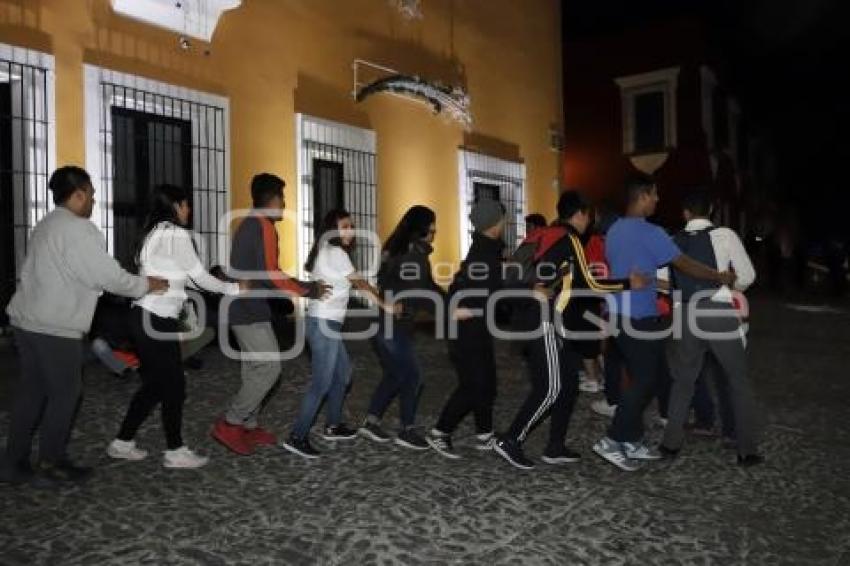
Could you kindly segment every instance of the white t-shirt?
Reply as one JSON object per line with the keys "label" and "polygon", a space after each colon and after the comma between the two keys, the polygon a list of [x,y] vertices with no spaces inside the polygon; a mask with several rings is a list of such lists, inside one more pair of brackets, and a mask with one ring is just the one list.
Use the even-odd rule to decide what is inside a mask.
{"label": "white t-shirt", "polygon": [[306,314],[313,317],[343,322],[345,318],[351,287],[351,282],[346,278],[356,271],[347,253],[339,246],[324,244],[317,255],[311,275],[312,280],[322,280],[331,287],[330,295],[324,300],[310,300]]}
{"label": "white t-shirt", "polygon": [[234,295],[239,293],[239,287],[237,283],[224,282],[214,277],[207,272],[197,255],[192,240],[192,234],[187,230],[169,222],[161,222],[147,236],[140,254],[140,271],[142,275],[161,277],[169,281],[169,290],[163,294],[147,294],[133,303],[161,317],[168,318],[177,318],[187,298],[185,287],[189,284],[207,291],[223,294]]}

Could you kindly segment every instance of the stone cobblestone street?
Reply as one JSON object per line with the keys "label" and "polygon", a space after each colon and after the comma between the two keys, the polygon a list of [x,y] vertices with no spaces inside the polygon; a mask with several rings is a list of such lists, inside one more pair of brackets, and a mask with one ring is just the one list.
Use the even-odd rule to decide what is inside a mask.
{"label": "stone cobblestone street", "polygon": [[[595,456],[589,449],[607,424],[588,408],[595,395],[582,394],[570,430],[569,445],[583,453],[582,463],[555,468],[541,463],[534,472],[519,472],[491,453],[478,453],[471,447],[471,424],[466,422],[455,440],[464,459],[449,462],[432,451],[414,453],[391,445],[380,446],[363,439],[333,447],[316,440],[323,458],[308,463],[275,447],[249,457],[235,457],[209,439],[209,427],[238,385],[238,365],[212,348],[204,351],[205,368],[190,373],[185,432],[188,444],[213,458],[201,471],[166,471],[157,457],[164,447],[157,415],[148,421],[138,442],[154,454],[142,463],[111,462],[104,454],[137,383],[121,381],[90,365],[86,370],[84,398],[71,445],[75,458],[97,466],[96,477],[86,485],[51,493],[25,488],[0,487],[0,565],[63,564],[486,564],[723,564],[850,565],[850,428],[846,425],[850,395],[850,312],[804,313],[774,301],[754,301],[750,344],[752,376],[764,416],[764,466],[744,470],[734,465],[734,453],[723,449],[718,441],[691,439],[679,459],[647,466],[635,474],[622,473]],[[419,423],[432,425],[455,379],[441,343],[422,337],[420,347],[425,386],[420,403]],[[306,357],[285,364],[280,387],[265,409],[265,424],[277,433],[287,432],[310,374]],[[506,427],[528,386],[519,358],[507,344],[499,349],[500,386],[496,425]],[[376,358],[364,343],[349,346],[356,369],[347,411],[352,422],[359,422],[379,373]],[[12,385],[17,369],[7,344],[0,367],[0,434],[5,442]],[[538,459],[545,431],[538,430],[531,438],[526,452]],[[389,413],[393,424],[398,411],[394,404]]]}

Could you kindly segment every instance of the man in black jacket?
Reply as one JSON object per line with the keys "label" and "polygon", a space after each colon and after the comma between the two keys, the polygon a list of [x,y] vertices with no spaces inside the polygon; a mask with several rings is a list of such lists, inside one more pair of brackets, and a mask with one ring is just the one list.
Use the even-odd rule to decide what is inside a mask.
{"label": "man in black jacket", "polygon": [[[458,322],[457,338],[449,340],[449,355],[457,371],[458,385],[448,400],[437,423],[426,439],[429,445],[447,458],[460,458],[453,448],[451,435],[465,416],[472,412],[475,422],[477,443],[476,448],[483,450],[491,449],[493,437],[493,405],[496,394],[496,372],[493,339],[487,325],[486,315],[481,314]],[[502,278],[503,236],[505,224],[505,211],[502,204],[494,200],[484,199],[475,204],[469,217],[475,229],[471,246],[449,290],[449,296],[469,292],[467,296],[458,301],[458,308],[484,313],[488,296],[504,286]]]}
{"label": "man in black jacket", "polygon": [[522,327],[539,329],[540,336],[528,341],[525,350],[532,385],[532,389],[507,432],[498,436],[493,449],[514,466],[523,469],[533,469],[534,463],[523,454],[522,445],[530,431],[546,416],[551,416],[549,442],[541,460],[550,464],[561,464],[578,461],[581,456],[564,445],[568,425],[578,393],[578,373],[582,363],[580,355],[566,337],[564,321],[572,320],[574,309],[581,308],[573,296],[573,290],[590,291],[601,295],[644,286],[647,282],[646,278],[636,273],[624,280],[596,280],[589,271],[580,237],[590,224],[590,205],[575,191],[565,191],[558,200],[558,225],[546,229],[565,231],[563,236],[543,254],[534,266],[535,275],[532,281],[538,289],[545,288],[544,306],[530,306],[521,312]]}

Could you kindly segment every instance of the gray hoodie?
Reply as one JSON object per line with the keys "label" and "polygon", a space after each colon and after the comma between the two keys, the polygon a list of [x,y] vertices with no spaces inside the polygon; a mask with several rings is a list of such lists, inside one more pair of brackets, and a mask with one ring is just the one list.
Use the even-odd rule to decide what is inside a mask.
{"label": "gray hoodie", "polygon": [[32,232],[18,287],[7,309],[12,325],[23,330],[67,338],[80,338],[89,330],[98,298],[104,290],[119,295],[137,298],[145,294],[148,288],[147,279],[129,274],[106,252],[103,236],[93,223],[60,206],[40,220]]}

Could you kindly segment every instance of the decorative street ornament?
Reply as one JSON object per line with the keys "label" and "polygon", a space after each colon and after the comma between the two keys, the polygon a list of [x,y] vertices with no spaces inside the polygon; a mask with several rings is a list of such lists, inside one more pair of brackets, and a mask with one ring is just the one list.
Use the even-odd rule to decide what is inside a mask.
{"label": "decorative street ornament", "polygon": [[[242,0],[111,0],[112,7],[115,12],[124,16],[210,43],[214,31],[221,16],[225,11],[237,8],[241,5]],[[186,47],[181,38],[181,47]]]}
{"label": "decorative street ornament", "polygon": [[472,125],[472,117],[469,109],[470,101],[467,91],[460,87],[450,87],[437,83],[428,82],[417,76],[411,76],[399,74],[394,74],[377,80],[357,90],[355,97],[357,102],[361,102],[371,95],[384,92],[399,96],[429,105],[433,110],[435,114],[446,113],[453,119],[461,123],[468,131]]}
{"label": "decorative street ornament", "polygon": [[423,19],[423,14],[421,8],[421,0],[389,0],[390,4],[394,6],[406,20],[414,20]]}

